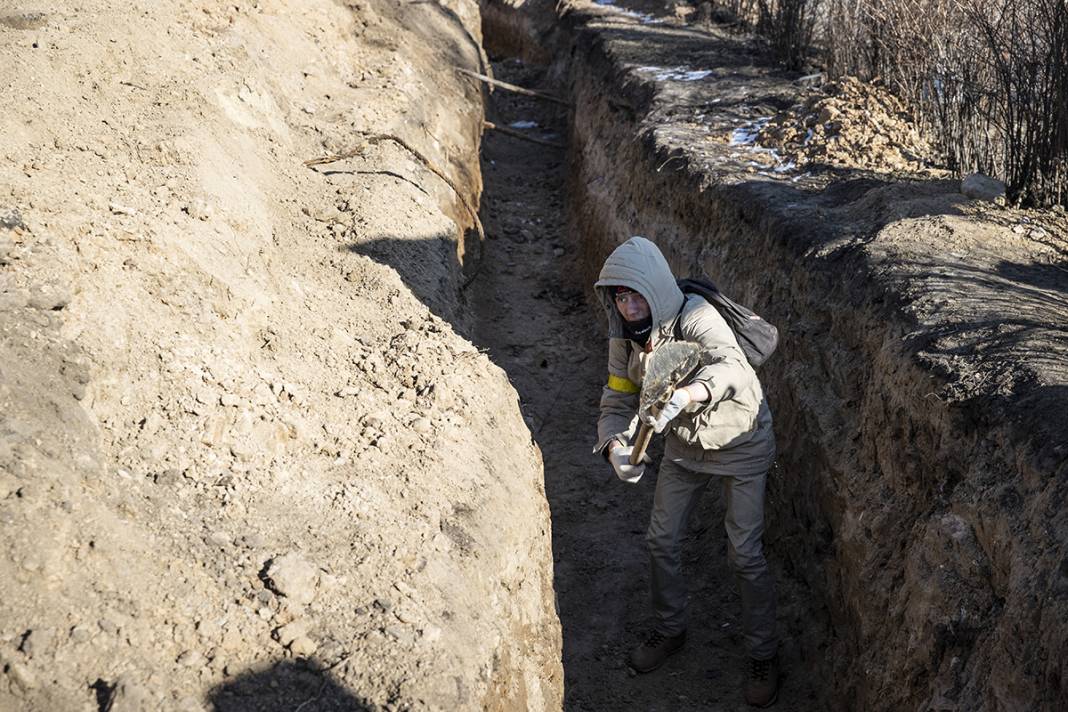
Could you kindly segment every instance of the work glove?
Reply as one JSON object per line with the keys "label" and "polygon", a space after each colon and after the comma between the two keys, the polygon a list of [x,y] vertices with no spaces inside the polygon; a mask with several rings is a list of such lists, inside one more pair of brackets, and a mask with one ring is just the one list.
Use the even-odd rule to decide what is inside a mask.
{"label": "work glove", "polygon": [[688,391],[684,388],[679,388],[674,391],[669,401],[661,410],[658,416],[654,418],[651,414],[646,414],[642,419],[647,425],[651,425],[656,433],[662,433],[670,421],[676,417],[691,403],[692,399]]}
{"label": "work glove", "polygon": [[637,465],[630,465],[629,460],[633,447],[616,444],[609,450],[609,460],[618,477],[624,482],[633,483],[637,483],[641,478],[644,473],[645,467],[645,462]]}

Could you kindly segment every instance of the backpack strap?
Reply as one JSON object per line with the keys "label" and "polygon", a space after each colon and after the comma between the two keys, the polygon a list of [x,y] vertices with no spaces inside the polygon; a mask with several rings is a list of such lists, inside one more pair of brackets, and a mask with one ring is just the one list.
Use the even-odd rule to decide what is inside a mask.
{"label": "backpack strap", "polygon": [[684,301],[677,314],[674,318],[672,333],[676,341],[684,341],[681,324],[681,317],[690,298],[690,293],[684,292]]}

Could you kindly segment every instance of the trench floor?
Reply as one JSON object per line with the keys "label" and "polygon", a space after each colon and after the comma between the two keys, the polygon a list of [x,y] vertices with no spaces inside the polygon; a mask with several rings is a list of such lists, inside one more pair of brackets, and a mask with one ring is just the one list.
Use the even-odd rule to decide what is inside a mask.
{"label": "trench floor", "polygon": [[[551,510],[555,589],[563,633],[566,710],[748,710],[741,699],[745,659],[740,632],[740,603],[728,567],[719,488],[713,483],[691,521],[683,548],[692,591],[688,645],[656,672],[636,677],[625,665],[627,653],[651,628],[646,550],[643,537],[655,486],[655,466],[635,486],[618,480],[607,463],[592,453],[607,350],[603,329],[604,316],[590,307],[587,286],[580,282],[576,242],[566,233],[566,150],[515,139],[491,130],[484,135],[482,168],[485,185],[482,216],[487,235],[481,270],[470,290],[475,339],[508,374],[520,396],[522,411],[544,458],[546,491]],[[549,103],[497,90],[491,94],[487,111],[490,121],[555,143],[566,141],[566,116]],[[786,674],[778,708],[795,710],[821,709],[815,692],[803,677],[795,641],[785,629],[782,654]],[[538,69],[512,60],[494,63],[497,78],[535,88],[543,79]],[[791,618],[791,610],[803,611],[792,588],[780,601],[780,618]],[[516,122],[535,122],[533,129]]]}

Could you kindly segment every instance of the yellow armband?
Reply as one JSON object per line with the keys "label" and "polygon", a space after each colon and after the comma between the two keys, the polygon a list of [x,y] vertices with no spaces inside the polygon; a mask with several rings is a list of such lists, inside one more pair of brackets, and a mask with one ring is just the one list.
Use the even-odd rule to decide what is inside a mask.
{"label": "yellow armband", "polygon": [[639,393],[640,389],[638,385],[626,378],[610,374],[607,385],[609,389],[619,392],[629,394]]}

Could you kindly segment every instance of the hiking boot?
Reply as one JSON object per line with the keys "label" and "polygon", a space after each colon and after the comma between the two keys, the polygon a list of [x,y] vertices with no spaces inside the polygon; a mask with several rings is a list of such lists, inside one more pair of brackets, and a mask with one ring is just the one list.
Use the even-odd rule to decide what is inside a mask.
{"label": "hiking boot", "polygon": [[686,635],[684,631],[674,636],[667,636],[655,630],[643,643],[632,651],[628,659],[629,666],[637,672],[642,673],[650,672],[658,668],[666,661],[668,657],[682,648],[685,642]]}
{"label": "hiking boot", "polygon": [[779,680],[779,669],[778,656],[765,660],[749,659],[748,675],[745,686],[745,701],[750,705],[763,708],[773,705],[777,700]]}

